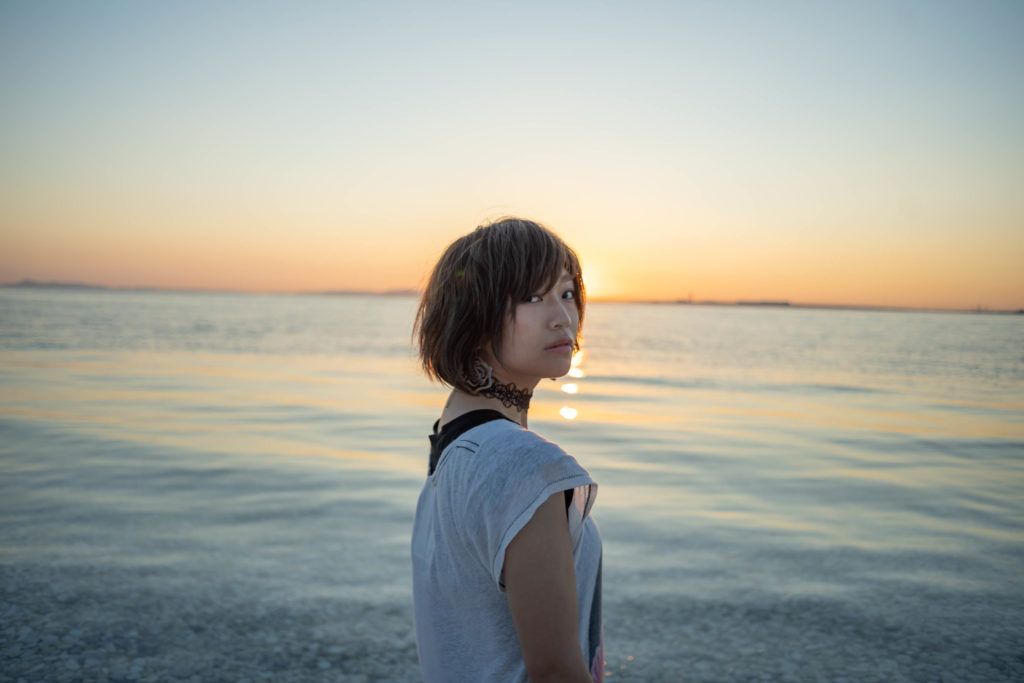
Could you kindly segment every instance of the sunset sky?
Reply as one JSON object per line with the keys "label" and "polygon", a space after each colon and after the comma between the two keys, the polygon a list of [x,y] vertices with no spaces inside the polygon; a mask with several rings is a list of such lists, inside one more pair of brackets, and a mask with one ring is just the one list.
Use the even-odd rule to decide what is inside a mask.
{"label": "sunset sky", "polygon": [[444,245],[480,223],[509,213],[541,221],[562,235],[581,254],[594,297],[715,300],[785,299],[792,302],[999,309],[1024,307],[1024,2],[523,2],[0,2],[0,283],[27,279],[132,286],[273,291],[419,288]]}

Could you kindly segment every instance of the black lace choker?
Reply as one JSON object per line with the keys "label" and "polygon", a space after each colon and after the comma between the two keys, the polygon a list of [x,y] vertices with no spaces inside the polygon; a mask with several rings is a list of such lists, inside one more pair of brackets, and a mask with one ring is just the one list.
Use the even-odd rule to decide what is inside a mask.
{"label": "black lace choker", "polygon": [[504,384],[495,380],[490,386],[479,391],[479,395],[489,398],[496,398],[506,407],[515,407],[517,411],[524,412],[528,410],[529,404],[532,397],[532,390],[526,388],[522,389],[518,389],[514,383]]}

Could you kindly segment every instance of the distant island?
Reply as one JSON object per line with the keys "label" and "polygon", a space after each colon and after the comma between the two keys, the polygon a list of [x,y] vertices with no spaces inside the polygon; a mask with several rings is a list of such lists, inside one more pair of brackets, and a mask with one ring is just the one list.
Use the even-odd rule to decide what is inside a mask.
{"label": "distant island", "polygon": [[[847,304],[809,303],[795,303],[784,300],[742,300],[731,302],[708,300],[692,300],[692,298],[671,300],[617,299],[610,298],[592,298],[591,302],[602,303],[750,307],[772,307],[802,309],[831,309],[838,310],[946,312],[1000,314],[1024,314],[1024,309],[1012,310],[996,310],[979,307],[968,309],[947,309]],[[72,282],[43,282],[26,279],[19,282],[0,284],[0,288],[42,289],[97,291],[248,294],[351,296],[411,297],[419,296],[419,291],[412,289],[396,289],[380,291],[352,289],[311,291],[252,292],[244,290],[182,289],[151,287],[118,287]]]}
{"label": "distant island", "polygon": [[419,296],[419,292],[413,289],[395,289],[391,290],[379,291],[357,290],[339,290],[313,291],[293,292],[297,294],[343,295],[384,296],[409,297],[414,296]]}
{"label": "distant island", "polygon": [[[27,279],[16,283],[8,283],[0,284],[0,287],[9,288],[28,288],[51,289],[71,289],[98,290],[115,289],[106,286],[69,282],[40,282]],[[148,288],[130,288],[134,290],[144,290]]]}
{"label": "distant island", "polygon": [[361,290],[334,290],[312,291],[276,292],[254,292],[243,290],[217,289],[192,289],[128,286],[121,287],[71,282],[61,282],[55,281],[43,282],[26,279],[19,282],[0,284],[0,288],[51,289],[63,289],[97,291],[141,292],[198,293],[264,294],[307,295],[338,295],[383,296],[417,296],[418,292],[412,289],[398,289],[381,291]]}

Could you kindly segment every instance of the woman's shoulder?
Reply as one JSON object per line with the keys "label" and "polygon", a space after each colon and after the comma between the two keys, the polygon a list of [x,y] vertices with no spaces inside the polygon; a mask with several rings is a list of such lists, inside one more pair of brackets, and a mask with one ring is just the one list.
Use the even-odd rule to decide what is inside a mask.
{"label": "woman's shoulder", "polygon": [[532,509],[556,492],[583,487],[596,487],[596,483],[582,466],[560,446],[535,432],[508,421],[501,420],[484,424],[468,431],[450,445],[434,483],[461,515],[488,519],[522,510]]}
{"label": "woman's shoulder", "polygon": [[513,452],[523,457],[554,458],[569,455],[559,445],[547,439],[536,432],[508,420],[496,420],[478,427],[471,436],[476,438],[481,450],[499,454]]}
{"label": "woman's shoulder", "polygon": [[533,431],[508,421],[497,421],[480,426],[467,436],[473,443],[468,445],[475,448],[475,455],[463,462],[472,468],[476,476],[500,479],[539,477],[543,479],[556,479],[578,474],[585,474],[585,470],[562,447]]}

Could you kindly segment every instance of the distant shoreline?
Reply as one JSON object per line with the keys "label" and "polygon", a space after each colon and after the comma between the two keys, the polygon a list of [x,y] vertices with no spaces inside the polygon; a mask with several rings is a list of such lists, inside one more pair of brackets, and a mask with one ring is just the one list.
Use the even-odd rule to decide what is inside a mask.
{"label": "distant shoreline", "polygon": [[[910,307],[870,305],[790,302],[786,300],[741,300],[732,302],[709,300],[691,300],[687,299],[665,300],[607,298],[591,298],[590,302],[599,303],[750,307],[808,309],[913,312],[972,313],[1010,315],[1024,314],[1024,309],[1010,310],[978,307],[970,309]],[[419,291],[411,289],[400,289],[379,291],[363,290],[327,290],[260,292],[224,289],[185,289],[150,287],[120,287],[70,282],[41,282],[27,279],[19,282],[0,284],[0,288],[21,289],[133,292],[162,292],[166,293],[215,294],[300,295],[408,297],[419,296]]]}
{"label": "distant shoreline", "polygon": [[235,294],[279,295],[349,295],[372,296],[418,296],[418,291],[410,289],[401,289],[380,291],[360,290],[286,291],[270,291],[264,292],[245,290],[195,288],[197,289],[131,286],[119,287],[84,283],[64,282],[41,282],[30,280],[23,280],[16,283],[6,283],[0,284],[0,288],[33,289],[53,289],[95,291],[132,292],[196,293]]}

